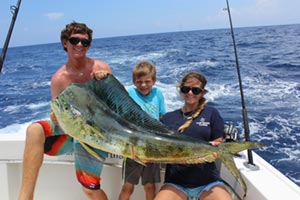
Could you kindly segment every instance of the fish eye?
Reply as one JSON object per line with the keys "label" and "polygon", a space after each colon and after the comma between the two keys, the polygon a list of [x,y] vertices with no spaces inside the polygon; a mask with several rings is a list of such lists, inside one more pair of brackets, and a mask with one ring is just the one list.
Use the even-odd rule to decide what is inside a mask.
{"label": "fish eye", "polygon": [[94,124],[91,120],[87,120],[86,122],[87,124],[92,126]]}

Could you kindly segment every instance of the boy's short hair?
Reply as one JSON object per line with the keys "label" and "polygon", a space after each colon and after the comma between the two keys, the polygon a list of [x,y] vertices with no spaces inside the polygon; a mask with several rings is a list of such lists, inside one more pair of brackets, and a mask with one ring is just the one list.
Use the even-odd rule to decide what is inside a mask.
{"label": "boy's short hair", "polygon": [[[68,40],[71,34],[78,34],[76,33],[83,34],[87,34],[90,41],[92,41],[92,36],[93,30],[89,28],[86,24],[82,23],[80,23],[73,21],[65,26],[65,27],[61,32],[61,42]],[[67,50],[64,46],[64,50],[67,51]]]}
{"label": "boy's short hair", "polygon": [[152,62],[145,61],[141,61],[143,62],[138,63],[133,70],[132,77],[134,83],[135,79],[140,77],[145,76],[150,74],[151,77],[154,82],[156,79],[156,70],[154,64],[150,63]]}

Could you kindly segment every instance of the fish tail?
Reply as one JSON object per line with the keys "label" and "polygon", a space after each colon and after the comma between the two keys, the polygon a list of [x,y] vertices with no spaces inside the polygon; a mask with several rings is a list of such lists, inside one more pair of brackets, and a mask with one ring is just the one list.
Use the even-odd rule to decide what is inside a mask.
{"label": "fish tail", "polygon": [[237,168],[235,164],[233,159],[233,155],[239,152],[244,150],[249,149],[259,148],[265,146],[261,143],[253,142],[236,142],[238,143],[233,142],[229,142],[227,143],[223,143],[219,145],[219,147],[218,156],[227,168],[231,173],[238,181],[241,185],[244,191],[244,192],[246,196],[247,191],[247,187],[245,182],[242,177],[240,172]]}
{"label": "fish tail", "polygon": [[242,187],[244,191],[245,195],[246,195],[247,191],[247,187],[245,182],[241,175],[240,171],[239,171],[234,162],[232,154],[229,154],[231,153],[224,151],[220,151],[222,152],[218,152],[218,156],[220,160],[221,159],[222,162],[230,172],[238,181]]}
{"label": "fish tail", "polygon": [[220,151],[224,151],[224,150],[232,155],[244,150],[251,149],[260,148],[266,145],[256,142],[226,142],[228,143],[223,143],[218,146],[223,150]]}

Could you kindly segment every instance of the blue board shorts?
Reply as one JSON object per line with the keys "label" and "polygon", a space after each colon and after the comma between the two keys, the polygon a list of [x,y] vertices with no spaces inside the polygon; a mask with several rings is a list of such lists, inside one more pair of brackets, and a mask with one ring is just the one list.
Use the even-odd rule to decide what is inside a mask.
{"label": "blue board shorts", "polygon": [[183,192],[188,198],[188,200],[198,200],[201,195],[204,191],[208,191],[209,190],[213,187],[217,185],[219,185],[225,187],[225,186],[224,182],[220,181],[214,181],[216,182],[212,182],[206,185],[194,188],[189,188],[185,187],[172,183],[165,182],[164,185],[164,186],[167,185],[174,187],[178,190]]}
{"label": "blue board shorts", "polygon": [[109,153],[94,148],[89,146],[92,150],[96,152],[103,160],[99,160],[85,150],[82,145],[67,134],[64,133],[62,129],[57,126],[50,120],[41,120],[36,123],[40,123],[44,130],[45,136],[46,138],[44,146],[44,153],[51,156],[64,155],[62,154],[73,153],[74,155],[74,159],[76,172],[76,176],[79,182],[85,187],[93,190],[100,189],[100,180],[101,180],[100,176],[102,171],[103,162]]}

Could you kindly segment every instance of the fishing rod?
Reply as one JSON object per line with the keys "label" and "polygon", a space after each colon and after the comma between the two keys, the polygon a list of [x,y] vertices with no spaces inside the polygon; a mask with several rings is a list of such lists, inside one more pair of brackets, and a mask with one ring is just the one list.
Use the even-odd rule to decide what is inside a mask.
{"label": "fishing rod", "polygon": [[2,50],[0,60],[0,72],[1,74],[3,64],[5,59],[6,54],[10,39],[13,29],[17,16],[21,2],[21,0],[18,0],[17,4],[16,6],[12,6],[10,7],[11,11],[12,15],[13,13],[12,19],[8,33]]}
{"label": "fishing rod", "polygon": [[[247,112],[245,104],[243,91],[242,84],[241,76],[240,71],[238,58],[236,45],[233,28],[230,10],[229,4],[228,0],[226,0],[227,6],[227,10],[229,18],[230,26],[231,33],[234,50],[236,67],[238,76],[240,92],[241,97],[242,109],[243,118],[244,128],[245,141],[250,141],[250,136],[249,125],[248,121]],[[248,156],[248,164],[255,165],[253,162],[252,150],[247,150]]]}

